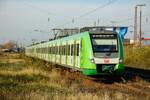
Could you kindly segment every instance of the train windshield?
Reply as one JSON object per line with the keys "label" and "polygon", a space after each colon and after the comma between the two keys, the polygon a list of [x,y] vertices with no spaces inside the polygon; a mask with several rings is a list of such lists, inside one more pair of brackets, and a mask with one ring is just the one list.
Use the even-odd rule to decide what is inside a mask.
{"label": "train windshield", "polygon": [[118,45],[117,40],[117,34],[108,34],[110,35],[102,34],[104,35],[100,34],[93,34],[92,36],[91,34],[91,39],[94,53],[95,52],[117,52],[118,50],[118,48],[117,43]]}

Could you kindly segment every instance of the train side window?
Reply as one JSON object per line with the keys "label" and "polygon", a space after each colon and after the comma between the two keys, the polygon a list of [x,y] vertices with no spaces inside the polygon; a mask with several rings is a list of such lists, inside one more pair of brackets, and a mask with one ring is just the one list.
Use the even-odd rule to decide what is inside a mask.
{"label": "train side window", "polygon": [[60,55],[60,46],[58,46],[59,52],[58,50],[58,55]]}
{"label": "train side window", "polygon": [[54,54],[56,54],[56,47],[54,47]]}
{"label": "train side window", "polygon": [[61,55],[63,55],[63,46],[61,46]]}
{"label": "train side window", "polygon": [[65,49],[66,49],[64,45],[64,56],[65,54]]}
{"label": "train side window", "polygon": [[55,48],[53,46],[53,53],[54,55]]}
{"label": "train side window", "polygon": [[77,44],[77,56],[79,56],[79,44]]}
{"label": "train side window", "polygon": [[66,46],[64,46],[64,56],[66,51]]}
{"label": "train side window", "polygon": [[57,56],[58,54],[59,49],[57,45]]}
{"label": "train side window", "polygon": [[61,55],[61,50],[62,50],[60,45],[59,48],[59,55]]}
{"label": "train side window", "polygon": [[45,49],[45,54],[47,54],[47,46]]}
{"label": "train side window", "polygon": [[57,46],[57,55],[59,55],[59,46]]}
{"label": "train side window", "polygon": [[54,47],[54,55],[56,51],[56,47]]}
{"label": "train side window", "polygon": [[51,53],[51,47],[49,47],[50,55]]}
{"label": "train side window", "polygon": [[63,47],[63,54],[64,56],[64,51],[65,49],[63,45]]}
{"label": "train side window", "polygon": [[65,55],[65,44],[64,46],[64,50],[63,54]]}
{"label": "train side window", "polygon": [[54,53],[54,47],[52,49],[53,51],[53,55]]}
{"label": "train side window", "polygon": [[45,55],[46,51],[46,48],[43,48],[43,52]]}
{"label": "train side window", "polygon": [[43,54],[45,54],[45,48],[43,48]]}
{"label": "train side window", "polygon": [[56,48],[56,54],[57,56],[58,49],[57,45]]}
{"label": "train side window", "polygon": [[59,53],[59,46],[57,46],[57,56]]}
{"label": "train side window", "polygon": [[68,45],[66,45],[65,48],[65,54],[68,55]]}
{"label": "train side window", "polygon": [[73,51],[74,47],[73,49],[73,43],[71,46],[71,56],[73,56]]}
{"label": "train side window", "polygon": [[51,47],[51,54],[53,54],[53,47]]}
{"label": "train side window", "polygon": [[76,51],[77,47],[76,49],[76,44],[74,44],[74,55],[76,55],[77,49]]}
{"label": "train side window", "polygon": [[46,47],[46,54],[50,53],[48,51],[48,47]]}
{"label": "train side window", "polygon": [[63,46],[63,55],[65,55],[65,46]]}
{"label": "train side window", "polygon": [[68,45],[68,55],[70,55],[70,45]]}

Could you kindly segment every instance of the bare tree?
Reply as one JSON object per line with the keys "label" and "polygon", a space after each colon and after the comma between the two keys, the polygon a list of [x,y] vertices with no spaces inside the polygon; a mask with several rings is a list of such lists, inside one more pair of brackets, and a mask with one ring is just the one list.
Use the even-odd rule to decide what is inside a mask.
{"label": "bare tree", "polygon": [[4,42],[3,47],[5,49],[11,49],[16,48],[17,44],[13,41],[9,41],[5,43]]}

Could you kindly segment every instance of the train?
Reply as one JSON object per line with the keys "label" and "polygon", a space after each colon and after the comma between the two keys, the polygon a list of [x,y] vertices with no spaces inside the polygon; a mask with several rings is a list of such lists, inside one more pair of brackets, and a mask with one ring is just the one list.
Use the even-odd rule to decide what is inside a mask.
{"label": "train", "polygon": [[97,26],[95,27],[84,27],[80,29],[78,33],[73,34],[59,37],[48,41],[35,44],[28,46],[25,49],[25,55],[29,56],[30,57],[41,59],[51,63],[57,64],[67,68],[72,69],[79,71],[85,75],[87,76],[104,75],[121,75],[125,72],[124,61],[123,41],[123,37],[122,32],[124,35],[127,31],[127,27],[115,27],[101,26]]}

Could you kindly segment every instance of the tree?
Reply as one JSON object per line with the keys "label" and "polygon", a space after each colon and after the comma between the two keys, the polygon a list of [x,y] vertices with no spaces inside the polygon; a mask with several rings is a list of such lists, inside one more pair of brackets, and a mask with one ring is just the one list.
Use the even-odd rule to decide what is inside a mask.
{"label": "tree", "polygon": [[13,41],[9,41],[5,43],[4,42],[3,47],[5,49],[11,49],[16,48],[17,44]]}

